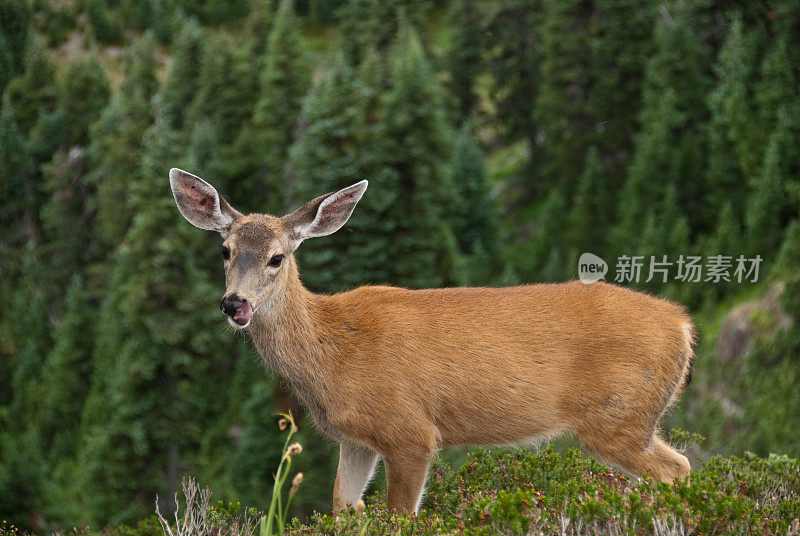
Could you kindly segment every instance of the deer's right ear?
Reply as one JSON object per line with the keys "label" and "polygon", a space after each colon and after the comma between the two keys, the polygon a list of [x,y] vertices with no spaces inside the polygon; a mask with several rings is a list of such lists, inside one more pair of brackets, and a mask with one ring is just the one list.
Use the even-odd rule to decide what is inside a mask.
{"label": "deer's right ear", "polygon": [[202,229],[216,231],[225,235],[236,218],[241,217],[240,213],[231,207],[218,193],[215,188],[202,179],[178,168],[172,168],[169,173],[171,189],[177,205],[182,215],[193,225]]}

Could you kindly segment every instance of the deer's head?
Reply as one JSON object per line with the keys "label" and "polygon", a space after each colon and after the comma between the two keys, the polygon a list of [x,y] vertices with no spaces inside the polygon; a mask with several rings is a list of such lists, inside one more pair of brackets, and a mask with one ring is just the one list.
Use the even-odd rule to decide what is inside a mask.
{"label": "deer's head", "polygon": [[198,177],[174,167],[169,173],[172,192],[181,214],[192,224],[199,228],[219,232],[223,238],[221,249],[225,269],[226,287],[220,306],[233,328],[242,329],[247,327],[256,311],[261,307],[271,308],[272,300],[290,281],[294,260],[293,253],[304,239],[332,234],[345,224],[367,187],[368,182],[364,180],[339,191],[317,197],[290,214],[280,217],[264,214],[243,215],[232,207],[210,184]]}

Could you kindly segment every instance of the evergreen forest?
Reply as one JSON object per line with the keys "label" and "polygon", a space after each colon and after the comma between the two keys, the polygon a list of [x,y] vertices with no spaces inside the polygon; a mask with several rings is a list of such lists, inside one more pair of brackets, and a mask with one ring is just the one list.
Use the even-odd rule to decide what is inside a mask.
{"label": "evergreen forest", "polygon": [[167,509],[188,474],[213,490],[215,498],[261,509],[267,507],[283,443],[275,412],[291,410],[298,419],[303,452],[293,467],[305,474],[291,511],[301,519],[328,510],[337,461],[337,446],[318,435],[284,382],[262,364],[247,336],[231,330],[218,308],[225,286],[219,236],[193,228],[178,213],[169,187],[168,170],[177,166],[209,180],[239,211],[282,215],[319,195],[367,178],[371,185],[347,225],[337,234],[306,242],[297,252],[303,283],[314,292],[336,292],[368,283],[409,287],[502,286],[578,279],[585,252],[606,262],[605,280],[682,302],[696,319],[699,337],[692,384],[663,423],[707,438],[688,455],[698,469],[713,456],[800,456],[800,3],[790,0],[450,0],[0,0],[0,519],[40,534],[80,527],[130,526],[152,515],[157,494]]}

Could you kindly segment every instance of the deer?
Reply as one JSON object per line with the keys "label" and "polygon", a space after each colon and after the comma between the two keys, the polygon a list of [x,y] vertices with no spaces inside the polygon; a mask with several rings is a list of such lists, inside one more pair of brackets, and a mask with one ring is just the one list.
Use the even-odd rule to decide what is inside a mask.
{"label": "deer", "polygon": [[180,213],[194,226],[221,234],[226,288],[219,306],[233,329],[246,330],[265,364],[290,384],[320,433],[339,444],[339,459],[333,491],[333,510],[359,506],[380,458],[386,471],[388,508],[407,515],[419,512],[430,462],[438,450],[460,445],[508,446],[533,444],[569,433],[599,459],[626,472],[669,483],[688,477],[691,463],[660,437],[657,423],[690,382],[696,329],[685,308],[668,300],[600,281],[588,284],[577,281],[495,288],[466,287],[416,290],[373,284],[334,294],[316,294],[303,287],[294,253],[304,240],[332,234],[344,226],[369,185],[366,180],[313,199],[285,216],[238,213],[206,180],[174,167],[169,173],[171,189]]}

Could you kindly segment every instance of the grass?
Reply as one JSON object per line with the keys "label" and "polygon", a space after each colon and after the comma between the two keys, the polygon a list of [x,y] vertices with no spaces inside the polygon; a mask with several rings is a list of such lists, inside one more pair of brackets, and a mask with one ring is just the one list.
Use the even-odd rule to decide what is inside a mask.
{"label": "grass", "polygon": [[800,467],[797,460],[776,456],[762,459],[750,454],[740,458],[713,458],[702,468],[693,472],[688,482],[679,482],[672,485],[632,480],[574,449],[561,456],[550,447],[542,451],[477,449],[469,454],[467,462],[457,470],[441,462],[432,469],[423,510],[417,517],[400,516],[387,511],[379,496],[367,501],[369,506],[362,516],[351,512],[346,515],[317,514],[305,522],[295,521],[288,530],[290,535],[359,534],[368,523],[370,534],[627,534],[790,534],[797,527],[800,514]]}
{"label": "grass", "polygon": [[[773,535],[800,536],[800,464],[797,459],[776,455],[763,458],[747,452],[741,457],[714,457],[691,473],[688,480],[668,484],[636,479],[625,475],[572,448],[560,454],[551,446],[539,451],[476,448],[467,454],[465,463],[457,467],[438,457],[431,469],[424,505],[417,516],[399,515],[386,509],[384,491],[367,498],[365,512],[316,513],[305,520],[287,520],[290,501],[301,485],[296,476],[287,492],[292,458],[301,452],[299,445],[290,443],[296,430],[291,415],[284,415],[279,425],[288,432],[267,513],[235,503],[211,503],[211,490],[201,489],[193,479],[183,481],[183,503],[168,521],[157,507],[155,516],[133,527],[112,528],[99,533],[77,528],[64,534],[94,536],[269,536],[280,533],[289,536],[345,535],[360,536],[367,534],[406,535],[464,534],[469,535],[659,535]],[[670,439],[684,447],[700,439],[694,434],[675,430]],[[16,528],[0,524],[0,536],[23,536]]]}
{"label": "grass", "polygon": [[[296,481],[286,490],[293,451],[291,420],[287,419],[287,440],[267,514],[235,503],[211,502],[211,490],[201,489],[193,479],[184,480],[182,503],[168,520],[160,513],[132,527],[114,527],[95,533],[85,526],[60,533],[88,536],[262,536],[281,533],[288,536],[347,535],[430,535],[441,534],[494,535],[655,535],[659,536],[696,535],[760,535],[800,536],[800,462],[780,454],[762,458],[748,452],[740,457],[715,457],[691,473],[689,480],[670,485],[631,478],[572,448],[560,455],[551,446],[537,452],[525,449],[506,450],[478,448],[470,452],[462,466],[455,468],[441,458],[435,461],[430,473],[425,501],[418,516],[399,515],[386,509],[384,491],[367,498],[367,509],[361,514],[353,510],[334,513],[316,513],[305,520],[287,520],[290,499],[301,485]],[[1,521],[0,536],[25,536],[20,530]],[[688,443],[695,438],[679,431],[674,437]]]}

